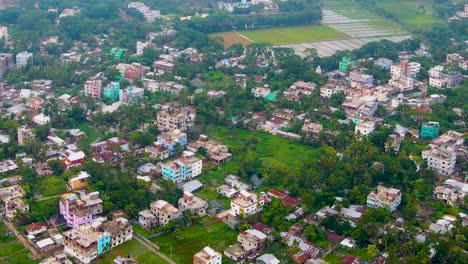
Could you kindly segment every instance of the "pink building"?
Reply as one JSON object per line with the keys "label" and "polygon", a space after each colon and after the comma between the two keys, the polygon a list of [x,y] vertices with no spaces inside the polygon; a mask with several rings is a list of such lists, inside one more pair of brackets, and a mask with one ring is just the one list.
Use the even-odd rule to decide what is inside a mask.
{"label": "pink building", "polygon": [[83,224],[90,223],[92,219],[98,215],[103,212],[103,201],[99,197],[99,192],[86,193],[86,191],[82,191],[77,194],[73,193],[66,193],[61,195],[59,203],[60,213],[65,219],[68,227],[75,228]]}
{"label": "pink building", "polygon": [[101,98],[102,90],[102,80],[98,79],[92,79],[87,81],[86,81],[84,85],[84,94],[93,98]]}

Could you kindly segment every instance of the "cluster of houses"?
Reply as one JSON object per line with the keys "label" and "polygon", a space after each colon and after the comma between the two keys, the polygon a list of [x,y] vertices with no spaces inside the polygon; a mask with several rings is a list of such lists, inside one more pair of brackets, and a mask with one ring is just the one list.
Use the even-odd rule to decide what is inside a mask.
{"label": "cluster of houses", "polygon": [[22,176],[13,176],[1,180],[0,183],[0,215],[2,215],[6,218],[11,221],[16,219],[16,217],[20,217],[22,213],[27,215],[29,212],[29,204],[25,201],[25,197],[26,192],[21,185],[22,181]]}

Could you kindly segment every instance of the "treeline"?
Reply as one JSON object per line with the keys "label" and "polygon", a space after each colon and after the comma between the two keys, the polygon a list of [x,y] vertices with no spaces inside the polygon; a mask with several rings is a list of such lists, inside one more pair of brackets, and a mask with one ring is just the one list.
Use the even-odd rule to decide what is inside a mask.
{"label": "treeline", "polygon": [[292,12],[276,14],[263,14],[243,15],[233,16],[226,12],[221,12],[215,13],[205,18],[195,17],[190,20],[183,21],[182,24],[183,25],[194,30],[206,33],[210,33],[228,31],[234,29],[240,29],[264,27],[285,26],[320,23],[322,16],[321,9],[311,9],[297,12]]}

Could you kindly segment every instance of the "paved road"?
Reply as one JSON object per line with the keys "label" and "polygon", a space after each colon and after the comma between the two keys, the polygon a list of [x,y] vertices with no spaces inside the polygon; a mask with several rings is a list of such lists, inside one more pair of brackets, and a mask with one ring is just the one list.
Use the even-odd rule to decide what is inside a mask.
{"label": "paved road", "polygon": [[176,264],[176,262],[175,262],[165,255],[158,250],[152,243],[148,243],[146,239],[139,234],[135,232],[134,233],[134,238],[143,245],[149,250],[151,251],[162,258],[162,259],[171,264]]}
{"label": "paved road", "polygon": [[37,251],[29,242],[16,228],[12,223],[4,218],[2,220],[5,225],[14,232],[14,233],[18,239],[24,246],[26,248],[32,253],[35,259],[40,259],[44,257],[44,256]]}

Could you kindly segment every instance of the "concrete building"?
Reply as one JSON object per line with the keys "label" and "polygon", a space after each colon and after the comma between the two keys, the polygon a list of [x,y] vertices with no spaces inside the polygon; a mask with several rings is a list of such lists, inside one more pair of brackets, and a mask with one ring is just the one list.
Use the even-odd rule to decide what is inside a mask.
{"label": "concrete building", "polygon": [[114,100],[116,100],[119,98],[120,90],[120,83],[116,82],[110,82],[104,89],[103,91],[104,97]]}
{"label": "concrete building", "polygon": [[147,41],[141,42],[143,41],[137,41],[136,46],[136,55],[141,56],[139,55],[143,55],[145,49],[148,48],[156,48],[156,45],[154,43]]}
{"label": "concrete building", "polygon": [[16,63],[17,67],[23,67],[27,65],[29,61],[33,59],[33,53],[31,53],[24,51],[25,52],[18,53],[16,56]]}
{"label": "concrete building", "polygon": [[187,131],[187,125],[189,118],[189,113],[184,109],[172,108],[168,108],[164,109],[157,113],[156,124],[160,131],[168,131],[177,129],[181,131]]}
{"label": "concrete building", "polygon": [[429,85],[434,87],[441,88],[451,88],[456,87],[461,85],[463,81],[463,77],[461,73],[452,71],[446,71],[444,70],[444,66],[439,65],[434,67],[433,67],[428,71],[429,75]]}
{"label": "concrete building", "polygon": [[435,187],[433,192],[437,199],[444,200],[447,204],[452,205],[462,203],[465,196],[468,195],[468,184],[465,179],[460,179],[454,178],[445,180],[442,184]]}
{"label": "concrete building", "polygon": [[202,170],[202,159],[196,157],[194,153],[189,151],[184,151],[182,157],[171,162],[162,165],[162,173],[163,177],[174,182],[178,183],[183,181],[197,176],[201,174]]}
{"label": "concrete building", "polygon": [[254,252],[258,251],[264,247],[267,236],[263,233],[260,231],[253,229],[248,229],[238,235],[237,240],[243,247],[246,251]]}
{"label": "concrete building", "polygon": [[88,186],[88,180],[90,176],[87,172],[83,171],[81,171],[76,177],[70,178],[68,182],[71,189],[73,190],[86,189]]}
{"label": "concrete building", "polygon": [[206,211],[208,207],[208,202],[207,202],[201,198],[189,192],[183,192],[183,197],[178,200],[178,206],[180,211],[183,212],[187,210],[194,214],[196,214],[200,216],[202,216],[206,215]]}
{"label": "concrete building", "polygon": [[157,142],[161,144],[167,149],[169,150],[169,155],[174,156],[177,152],[177,146],[180,146],[183,150],[187,144],[187,134],[177,129],[175,129],[161,134],[157,136]]}
{"label": "concrete building", "polygon": [[383,69],[390,69],[393,63],[394,62],[390,59],[386,58],[380,58],[374,61],[374,65],[375,65]]}
{"label": "concrete building", "polygon": [[448,176],[454,172],[456,163],[456,151],[463,143],[464,139],[463,134],[453,131],[449,131],[432,141],[429,145],[427,150],[422,151],[422,158],[427,162],[428,168],[433,170],[443,175]]}
{"label": "concrete building", "polygon": [[32,130],[32,129],[29,128],[25,126],[23,126],[18,128],[18,144],[20,145],[24,145],[25,142],[36,139],[35,138],[35,136]]}
{"label": "concrete building", "polygon": [[157,142],[155,142],[153,146],[146,146],[145,149],[145,153],[149,153],[149,158],[155,160],[155,159],[162,160],[169,158],[170,154],[169,150],[161,143]]}
{"label": "concrete building", "polygon": [[342,57],[342,59],[339,63],[339,71],[346,73],[353,67],[355,67],[356,63],[356,62],[351,60],[350,58],[346,57]]}
{"label": "concrete building", "polygon": [[376,127],[375,122],[371,121],[360,121],[355,127],[355,134],[358,135],[362,136],[366,136],[373,132],[374,131]]}
{"label": "concrete building", "polygon": [[259,198],[255,193],[250,193],[246,191],[242,190],[241,190],[237,196],[231,200],[231,208],[232,212],[236,215],[241,215],[239,214],[248,215],[257,214],[261,209],[261,208],[264,204],[264,200]]}
{"label": "concrete building", "polygon": [[139,103],[143,100],[144,96],[144,89],[131,86],[124,89],[120,89],[119,92],[119,101],[123,102],[124,103],[135,104]]}
{"label": "concrete building", "polygon": [[319,133],[323,130],[323,125],[319,123],[310,122],[312,121],[309,119],[305,119],[304,122],[301,132],[308,136],[318,137]]}
{"label": "concrete building", "polygon": [[399,205],[400,205],[402,196],[400,190],[393,188],[387,188],[383,186],[379,185],[376,190],[371,192],[367,197],[366,206],[370,208],[388,207],[390,211],[394,212]]}
{"label": "concrete building", "polygon": [[202,250],[198,252],[194,255],[193,264],[221,264],[222,262],[222,255],[221,253],[214,250],[208,246],[207,246],[202,249]]}
{"label": "concrete building", "polygon": [[85,82],[83,90],[85,96],[88,96],[97,99],[101,98],[102,94],[102,85],[103,87],[104,78],[101,74],[97,74],[97,75],[91,78]]}
{"label": "concrete building", "polygon": [[349,74],[349,80],[352,82],[357,82],[369,85],[372,85],[374,80],[374,79],[372,75],[365,74],[361,72],[356,70],[357,71],[351,71]]}
{"label": "concrete building", "polygon": [[157,225],[158,221],[156,216],[149,210],[144,210],[139,212],[138,223],[144,228],[148,230]]}
{"label": "concrete building", "polygon": [[11,8],[17,7],[19,4],[19,0],[0,0],[0,9]]}
{"label": "concrete building", "polygon": [[86,191],[82,191],[77,194],[73,193],[66,193],[61,195],[59,202],[60,213],[64,218],[67,223],[67,227],[73,228],[77,227],[83,224],[89,223],[97,216],[103,212],[103,201],[99,197],[99,192],[93,192],[88,194]]}
{"label": "concrete building", "polygon": [[434,139],[438,136],[439,136],[440,125],[439,122],[424,122],[421,127],[420,136],[420,138],[427,138]]}
{"label": "concrete building", "polygon": [[130,2],[127,7],[129,8],[133,8],[139,11],[145,18],[148,22],[154,22],[157,17],[158,19],[161,15],[159,10],[151,10],[145,3],[139,2]]}
{"label": "concrete building", "polygon": [[36,124],[37,125],[42,126],[47,124],[50,123],[50,117],[45,115],[46,114],[41,113],[37,115],[36,115],[32,118],[32,122]]}
{"label": "concrete building", "polygon": [[112,248],[122,244],[133,239],[133,231],[132,226],[127,219],[121,217],[111,221],[109,221],[102,224],[102,230],[105,232],[109,233],[111,238],[111,246]]}
{"label": "concrete building", "polygon": [[181,211],[173,206],[167,202],[163,200],[159,200],[150,204],[150,212],[156,216],[158,225],[163,226],[167,225],[169,222],[178,218],[181,216]]}
{"label": "concrete building", "polygon": [[100,255],[107,251],[111,249],[111,238],[110,234],[106,232],[102,232],[94,226],[89,224],[85,224],[75,228],[62,233],[63,237],[64,251],[65,254],[76,259],[85,264],[90,263]]}
{"label": "concrete building", "polygon": [[175,70],[175,64],[169,61],[164,60],[160,60],[153,63],[153,68],[158,72],[163,73],[167,72],[168,73],[173,73]]}

